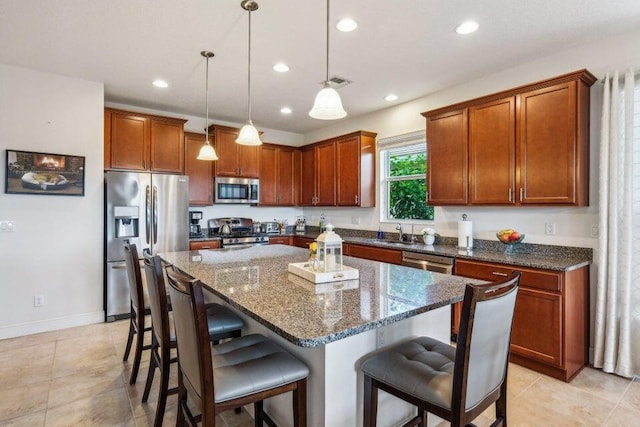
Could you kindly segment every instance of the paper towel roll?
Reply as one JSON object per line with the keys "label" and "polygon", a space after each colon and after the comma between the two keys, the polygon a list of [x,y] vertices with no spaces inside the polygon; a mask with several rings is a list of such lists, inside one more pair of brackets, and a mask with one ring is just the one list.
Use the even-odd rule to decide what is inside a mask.
{"label": "paper towel roll", "polygon": [[473,248],[472,225],[472,221],[458,221],[458,247],[463,248],[469,249]]}

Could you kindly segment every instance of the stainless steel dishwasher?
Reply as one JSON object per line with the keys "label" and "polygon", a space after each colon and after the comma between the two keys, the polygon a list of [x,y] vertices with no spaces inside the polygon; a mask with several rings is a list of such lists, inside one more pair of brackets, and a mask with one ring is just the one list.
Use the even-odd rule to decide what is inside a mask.
{"label": "stainless steel dishwasher", "polygon": [[425,270],[448,274],[452,274],[454,263],[454,258],[445,256],[420,253],[407,251],[402,251],[402,265]]}

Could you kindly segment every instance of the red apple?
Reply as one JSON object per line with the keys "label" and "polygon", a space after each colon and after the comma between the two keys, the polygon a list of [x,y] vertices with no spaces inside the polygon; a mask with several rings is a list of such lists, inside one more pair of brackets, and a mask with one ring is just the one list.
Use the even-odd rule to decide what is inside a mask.
{"label": "red apple", "polygon": [[509,241],[517,241],[519,240],[521,236],[520,235],[517,231],[514,231],[509,237]]}

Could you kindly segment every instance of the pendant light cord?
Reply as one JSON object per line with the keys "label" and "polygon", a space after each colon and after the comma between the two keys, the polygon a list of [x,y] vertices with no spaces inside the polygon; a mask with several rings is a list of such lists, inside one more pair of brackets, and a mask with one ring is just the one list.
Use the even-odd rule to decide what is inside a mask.
{"label": "pendant light cord", "polygon": [[328,85],[329,81],[329,48],[330,40],[329,36],[330,22],[330,0],[327,0],[327,6],[326,21],[327,25],[326,32],[326,79],[325,81]]}
{"label": "pendant light cord", "polygon": [[209,70],[209,58],[207,55],[206,60],[206,73],[205,94],[206,112],[205,133],[205,143],[209,145],[208,132],[208,123],[209,115],[208,94],[208,90],[209,84],[208,86]]}
{"label": "pendant light cord", "polygon": [[249,123],[252,123],[251,116],[251,10],[248,11],[249,16],[248,35],[248,93],[248,119]]}

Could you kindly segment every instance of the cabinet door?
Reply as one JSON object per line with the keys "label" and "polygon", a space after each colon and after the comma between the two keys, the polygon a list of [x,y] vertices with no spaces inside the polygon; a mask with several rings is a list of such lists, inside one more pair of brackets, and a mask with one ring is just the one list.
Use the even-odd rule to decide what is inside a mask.
{"label": "cabinet door", "polygon": [[238,175],[243,177],[256,178],[259,176],[259,164],[258,160],[260,153],[260,146],[248,146],[236,144],[238,164]]}
{"label": "cabinet door", "polygon": [[238,144],[234,143],[239,133],[237,129],[221,127],[215,127],[214,129],[216,153],[219,159],[216,161],[215,170],[216,176],[238,176],[239,168],[237,158],[237,148]]}
{"label": "cabinet door", "polygon": [[515,96],[469,108],[469,160],[470,204],[515,204]]}
{"label": "cabinet door", "polygon": [[189,178],[189,206],[208,206],[213,204],[213,162],[196,159],[200,150],[205,141],[204,135],[187,133],[185,136],[185,171]]}
{"label": "cabinet door", "polygon": [[390,249],[373,247],[364,245],[350,244],[348,250],[350,256],[372,260],[381,262],[385,262],[399,265],[402,261],[402,252],[398,250],[394,250]]}
{"label": "cabinet door", "polygon": [[520,286],[518,293],[512,329],[511,346],[511,351],[516,354],[541,361],[556,366],[562,366],[562,344],[561,315],[562,299],[561,295]]}
{"label": "cabinet door", "polygon": [[427,118],[428,186],[428,205],[467,205],[468,195],[468,142],[467,123],[468,109],[445,113]]}
{"label": "cabinet door", "polygon": [[263,145],[261,148],[260,171],[260,205],[277,205],[277,172],[278,168],[277,161],[277,156],[278,148],[271,146]]}
{"label": "cabinet door", "polygon": [[217,249],[221,247],[220,242],[219,240],[211,240],[207,241],[193,241],[189,243],[189,248],[190,250],[213,249]]}
{"label": "cabinet door", "polygon": [[576,82],[574,81],[524,93],[519,96],[518,136],[519,180],[520,204],[576,204],[576,165],[578,160],[576,156],[578,142],[576,136]]}
{"label": "cabinet door", "polygon": [[279,148],[277,152],[277,168],[278,172],[277,177],[277,204],[280,206],[295,206],[295,149]]}
{"label": "cabinet door", "polygon": [[269,244],[280,244],[289,245],[290,243],[290,237],[286,236],[270,236],[269,239]]}
{"label": "cabinet door", "polygon": [[110,148],[111,168],[115,169],[138,170],[142,171],[147,170],[148,151],[149,147],[149,122],[147,118],[131,114],[113,112],[111,115],[111,141]]}
{"label": "cabinet door", "polygon": [[314,206],[316,193],[315,191],[316,185],[315,181],[316,177],[315,172],[316,165],[315,160],[315,150],[314,146],[309,148],[303,148],[301,151],[301,157],[300,174],[301,178],[300,195],[300,204],[304,206]]}
{"label": "cabinet door", "polygon": [[335,141],[332,141],[320,144],[316,148],[316,205],[321,206],[336,206],[336,166]]}
{"label": "cabinet door", "polygon": [[184,144],[183,123],[178,123],[161,120],[151,119],[151,146],[150,151],[151,163],[150,167],[151,171],[160,172],[168,172],[182,174],[184,173]]}
{"label": "cabinet door", "polygon": [[360,200],[360,136],[354,136],[349,138],[338,140],[336,144],[337,170],[337,206],[359,206]]}
{"label": "cabinet door", "polygon": [[298,247],[304,248],[307,249],[309,248],[309,244],[315,241],[314,239],[306,237],[298,236],[293,236],[291,240],[292,240],[292,245]]}

